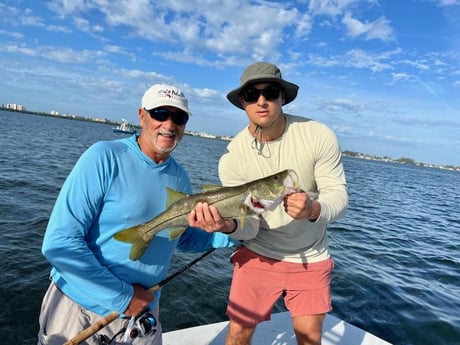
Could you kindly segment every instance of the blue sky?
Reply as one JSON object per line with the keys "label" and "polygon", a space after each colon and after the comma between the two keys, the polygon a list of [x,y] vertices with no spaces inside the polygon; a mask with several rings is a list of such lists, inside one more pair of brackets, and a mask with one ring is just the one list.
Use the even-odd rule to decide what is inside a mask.
{"label": "blue sky", "polygon": [[268,61],[280,65],[284,78],[301,86],[297,100],[283,108],[286,112],[312,118],[327,124],[337,133],[343,149],[393,158],[407,157],[425,163],[460,165],[460,0],[385,0],[222,1],[202,0],[171,1],[69,0],[35,1],[3,0],[0,6],[0,103],[24,104],[30,110],[51,111],[119,120],[124,118],[138,124],[137,112],[143,92],[153,83],[167,83],[179,86],[189,99],[193,115],[186,129],[220,135],[234,135],[247,124],[246,115],[227,101],[224,95],[239,84],[239,78],[245,66],[256,61]]}

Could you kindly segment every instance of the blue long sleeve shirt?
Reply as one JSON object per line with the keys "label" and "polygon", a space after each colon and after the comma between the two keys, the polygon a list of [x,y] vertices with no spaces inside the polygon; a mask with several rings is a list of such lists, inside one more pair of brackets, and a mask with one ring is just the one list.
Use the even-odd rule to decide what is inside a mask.
{"label": "blue long sleeve shirt", "polygon": [[[207,250],[211,248],[228,247],[235,245],[236,241],[221,233],[210,234],[198,229],[189,227],[179,239],[169,241],[167,229],[162,231],[154,237],[150,245],[142,257],[136,261],[129,260],[130,244],[114,240],[113,235],[124,229],[149,221],[164,210],[166,206],[166,186],[190,195],[191,185],[187,172],[171,157],[161,164],[155,163],[138,148],[135,135],[121,140],[100,142],[93,145],[83,153],[64,183],[52,211],[43,241],[42,252],[52,266],[51,277],[55,284],[71,299],[82,306],[100,315],[104,315],[112,311],[122,314],[129,304],[133,294],[133,284],[137,283],[148,288],[158,283],[166,277],[171,259],[176,246],[182,251],[195,252]],[[160,291],[156,291],[151,307],[160,300]]]}

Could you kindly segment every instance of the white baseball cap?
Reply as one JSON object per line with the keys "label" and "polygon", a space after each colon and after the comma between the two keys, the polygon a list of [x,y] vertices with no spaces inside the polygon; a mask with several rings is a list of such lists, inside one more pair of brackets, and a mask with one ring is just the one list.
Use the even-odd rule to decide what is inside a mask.
{"label": "white baseball cap", "polygon": [[142,98],[142,108],[149,110],[165,106],[170,106],[175,107],[184,111],[190,116],[191,116],[188,106],[188,102],[184,94],[181,90],[176,87],[168,85],[162,84],[155,84],[148,89],[145,93]]}

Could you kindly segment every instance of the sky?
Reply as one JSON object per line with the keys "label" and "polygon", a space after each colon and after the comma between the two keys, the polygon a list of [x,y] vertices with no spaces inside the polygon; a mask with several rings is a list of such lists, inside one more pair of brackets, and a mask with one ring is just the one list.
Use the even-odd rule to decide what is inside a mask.
{"label": "sky", "polygon": [[147,88],[157,83],[174,85],[182,89],[189,100],[192,115],[186,130],[234,136],[248,124],[246,114],[227,101],[226,93],[239,86],[239,78],[246,66],[257,61],[268,61],[280,67],[284,78],[300,86],[298,97],[285,107],[283,111],[323,122],[335,131],[343,150],[393,158],[408,158],[425,163],[460,166],[460,0],[307,0],[297,1],[177,0],[173,1],[123,0],[3,0],[0,4],[0,104],[19,103],[33,111],[51,111],[120,121],[124,118],[137,125],[141,97]]}

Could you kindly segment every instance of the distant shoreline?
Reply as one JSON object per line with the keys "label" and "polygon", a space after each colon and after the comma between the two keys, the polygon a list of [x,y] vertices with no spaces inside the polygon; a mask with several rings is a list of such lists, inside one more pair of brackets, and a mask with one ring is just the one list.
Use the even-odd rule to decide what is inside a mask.
{"label": "distant shoreline", "polygon": [[[428,163],[417,162],[410,158],[405,158],[393,159],[389,157],[382,157],[356,152],[346,150],[341,153],[346,156],[362,159],[396,163],[414,165],[419,166],[460,172],[460,166],[444,165],[440,165]],[[30,114],[43,116],[64,118],[65,119],[99,123],[118,126],[122,121],[116,121],[105,119],[87,117],[71,114],[52,114],[48,112],[41,112],[26,110],[18,110],[7,108],[3,106],[0,107],[0,111],[5,111]],[[230,136],[222,136],[210,134],[202,132],[189,131],[185,130],[186,135],[196,136],[205,138],[229,141],[233,138]],[[137,125],[131,125],[139,130],[141,128]]]}
{"label": "distant shoreline", "polygon": [[[4,107],[0,107],[0,111],[4,111],[29,114],[43,116],[59,118],[89,122],[93,122],[115,126],[121,125],[122,121],[115,121],[111,120],[92,117],[86,117],[78,115],[72,114],[53,114],[49,112],[41,112],[26,110],[17,110]],[[186,135],[197,136],[205,138],[216,139],[229,141],[233,138],[230,136],[224,136],[209,134],[208,133],[191,131],[186,130],[185,133]],[[139,125],[131,124],[131,126],[137,129],[141,129]]]}

